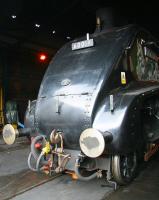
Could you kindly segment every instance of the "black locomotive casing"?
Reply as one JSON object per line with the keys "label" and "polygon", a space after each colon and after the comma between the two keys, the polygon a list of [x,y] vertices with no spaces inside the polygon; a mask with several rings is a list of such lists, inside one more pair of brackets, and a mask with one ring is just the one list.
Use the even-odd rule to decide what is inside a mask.
{"label": "black locomotive casing", "polygon": [[[109,132],[113,135],[113,139],[110,143],[106,145],[106,152],[111,154],[120,153],[127,153],[133,151],[139,147],[143,139],[141,123],[142,125],[141,112],[143,103],[145,99],[152,95],[157,96],[159,92],[159,88],[158,77],[150,76],[159,72],[151,70],[151,75],[147,72],[138,69],[134,70],[130,59],[131,51],[134,47],[134,43],[142,45],[147,40],[152,39],[149,33],[134,25],[124,27],[115,28],[90,35],[94,42],[94,47],[80,49],[72,51],[71,47],[72,43],[85,40],[85,37],[77,39],[68,43],[58,51],[56,55],[51,61],[42,81],[35,108],[34,120],[32,122],[38,133],[47,135],[48,137],[53,129],[58,129],[63,132],[64,144],[67,149],[80,150],[79,139],[81,133],[86,129],[91,127],[98,130],[102,133]],[[121,72],[124,72],[126,79],[126,83],[122,83],[121,78]],[[111,104],[110,95],[113,95],[113,109],[110,104]],[[136,59],[134,62],[139,63]],[[139,55],[135,54],[136,58]]]}

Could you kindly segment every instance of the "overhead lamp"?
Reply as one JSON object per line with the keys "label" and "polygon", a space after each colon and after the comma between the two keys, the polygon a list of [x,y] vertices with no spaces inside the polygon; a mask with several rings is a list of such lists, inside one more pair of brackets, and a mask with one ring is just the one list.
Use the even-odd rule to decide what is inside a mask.
{"label": "overhead lamp", "polygon": [[39,55],[39,60],[43,62],[47,59],[47,58],[46,54],[42,53]]}
{"label": "overhead lamp", "polygon": [[15,15],[10,16],[13,18],[11,19],[14,19],[18,16]]}
{"label": "overhead lamp", "polygon": [[36,23],[35,26],[35,27],[39,28],[40,26],[41,25]]}
{"label": "overhead lamp", "polygon": [[69,36],[67,36],[66,39],[70,40],[72,38]]}

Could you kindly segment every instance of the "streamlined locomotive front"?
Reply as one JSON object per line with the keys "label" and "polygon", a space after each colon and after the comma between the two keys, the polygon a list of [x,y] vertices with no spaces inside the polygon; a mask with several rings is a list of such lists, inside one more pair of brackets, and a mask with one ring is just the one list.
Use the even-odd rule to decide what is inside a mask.
{"label": "streamlined locomotive front", "polygon": [[[55,130],[61,134],[65,151],[70,157],[70,159],[64,168],[75,171],[78,177],[83,180],[88,180],[101,174],[97,169],[108,171],[108,180],[110,179],[111,167],[111,155],[120,153],[123,154],[133,153],[136,147],[138,139],[137,132],[134,127],[134,135],[129,134],[126,117],[128,116],[129,105],[131,105],[135,98],[123,97],[123,90],[126,85],[119,82],[118,86],[115,84],[110,84],[110,80],[113,79],[114,70],[117,66],[126,48],[131,42],[135,28],[133,27],[126,27],[122,29],[104,33],[91,35],[90,38],[82,38],[67,44],[60,50],[50,64],[42,82],[36,104],[35,113],[35,126],[38,133],[42,134],[46,134],[48,138],[51,136],[51,140],[55,141],[55,137],[60,137],[50,134]],[[80,168],[84,169],[87,175],[92,170],[92,175],[84,176],[80,173]],[[85,48],[81,44],[87,41],[90,45]],[[118,80],[122,72],[125,77],[124,69],[120,69]],[[69,164],[71,159],[75,159],[71,167]],[[71,150],[75,150],[76,154],[72,157]],[[136,159],[136,155],[132,154],[132,159]],[[104,159],[99,157],[104,155]],[[116,87],[122,87],[117,90]],[[135,160],[132,164],[135,166]],[[114,103],[116,104],[114,108]]]}
{"label": "streamlined locomotive front", "polygon": [[[49,135],[53,129],[58,129],[62,131],[64,135],[65,145],[68,148],[75,149],[79,148],[79,139],[80,135],[85,129],[93,127],[93,123],[96,117],[100,104],[110,92],[111,88],[106,88],[107,81],[113,68],[114,63],[118,62],[118,60],[123,52],[123,36],[128,30],[125,31],[110,33],[94,36],[93,39],[95,44],[91,47],[76,50],[72,50],[71,43],[64,46],[55,57],[50,64],[42,82],[36,105],[35,114],[35,121],[36,127],[41,134]],[[102,130],[102,126],[100,131],[104,132],[110,130]],[[128,43],[129,37],[125,43]],[[78,41],[73,42],[78,44]],[[105,97],[102,97],[103,93]],[[84,40],[85,38],[80,39]]]}
{"label": "streamlined locomotive front", "polygon": [[[154,74],[159,73],[153,70],[155,68],[157,71],[158,63],[154,53],[150,52],[150,49],[146,47],[146,43],[142,38],[139,27],[130,26],[101,31],[70,42],[60,49],[49,65],[41,84],[37,100],[29,104],[25,119],[25,129],[32,135],[39,134],[33,140],[31,147],[31,152],[28,159],[29,168],[36,171],[47,169],[50,173],[58,173],[68,170],[75,173],[76,178],[87,181],[97,177],[102,177],[105,171],[108,182],[113,179],[120,184],[126,184],[132,180],[136,173],[138,156],[139,152],[143,152],[147,143],[154,144],[159,137],[156,130],[159,128],[158,121],[159,101],[158,103],[159,88],[158,77],[154,78]],[[6,141],[10,136],[26,132],[23,130],[15,131],[9,124],[4,129],[3,134]],[[147,71],[145,64],[146,62],[153,67],[152,71]],[[34,168],[31,164],[31,158],[33,157],[37,163]],[[150,63],[149,58],[154,61]],[[152,127],[155,123],[155,128]]]}

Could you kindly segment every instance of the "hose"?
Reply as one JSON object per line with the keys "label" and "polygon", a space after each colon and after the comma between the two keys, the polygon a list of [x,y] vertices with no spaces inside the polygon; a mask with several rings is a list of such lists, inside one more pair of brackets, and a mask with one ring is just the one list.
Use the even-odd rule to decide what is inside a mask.
{"label": "hose", "polygon": [[[35,147],[35,145],[40,139],[41,141],[41,139],[46,141],[45,138],[45,136],[44,135],[41,135],[37,136],[32,140],[31,145],[31,151],[35,160],[37,161],[39,157],[39,154]],[[42,164],[44,165],[48,164],[48,162],[44,160],[41,160]]]}
{"label": "hose", "polygon": [[30,152],[28,158],[27,162],[28,164],[29,169],[36,172],[38,170],[36,168],[32,167],[31,162],[31,158],[33,157],[34,159],[32,152]]}
{"label": "hose", "polygon": [[[35,171],[35,172],[40,170],[40,162],[43,166],[44,165],[48,164],[48,161],[42,160],[43,155],[44,155],[42,151],[40,154],[40,156],[35,147],[35,145],[38,141],[42,139],[43,140],[45,140],[45,136],[41,135],[38,135],[40,136],[36,136],[32,141],[31,146],[31,151],[28,157],[27,164],[28,162],[28,166],[30,170]],[[31,163],[31,159],[34,158],[36,163],[36,168],[33,167]]]}
{"label": "hose", "polygon": [[[44,156],[43,152],[41,152],[41,153],[37,160],[36,165],[36,171],[40,171],[41,167],[40,169],[40,162],[43,156]],[[48,162],[47,163],[48,165]]]}
{"label": "hose", "polygon": [[81,175],[79,168],[79,164],[80,158],[78,158],[77,160],[76,158],[75,168],[75,172],[79,179],[83,181],[89,181],[97,177],[97,172],[96,172],[91,175],[86,177]]}
{"label": "hose", "polygon": [[35,146],[35,145],[38,141],[42,139],[45,140],[45,136],[41,135],[40,135],[38,136],[37,136],[32,140],[31,145],[31,151],[35,160],[37,160],[39,156],[39,154],[36,149]]}

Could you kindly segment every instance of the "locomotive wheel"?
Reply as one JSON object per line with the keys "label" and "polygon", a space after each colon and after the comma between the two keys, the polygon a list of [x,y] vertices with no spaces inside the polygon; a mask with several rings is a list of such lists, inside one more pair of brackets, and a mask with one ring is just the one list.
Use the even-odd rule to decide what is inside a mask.
{"label": "locomotive wheel", "polygon": [[131,182],[135,176],[137,171],[137,157],[136,153],[130,153],[132,154],[124,155],[116,155],[112,157],[112,171],[113,179],[120,185],[125,185]]}

